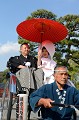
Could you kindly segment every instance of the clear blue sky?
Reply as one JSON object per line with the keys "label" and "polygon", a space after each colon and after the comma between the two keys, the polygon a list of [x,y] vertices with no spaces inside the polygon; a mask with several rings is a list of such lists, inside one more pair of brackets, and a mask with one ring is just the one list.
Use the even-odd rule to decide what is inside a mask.
{"label": "clear blue sky", "polygon": [[63,16],[68,14],[72,14],[79,15],[79,0],[1,0],[0,3],[0,71],[5,70],[6,68],[6,63],[10,56],[14,56],[19,54],[19,47],[17,43],[17,40],[18,36],[16,32],[16,28],[18,24],[27,18],[30,14],[38,9],[44,9],[52,12],[57,15],[57,17]]}

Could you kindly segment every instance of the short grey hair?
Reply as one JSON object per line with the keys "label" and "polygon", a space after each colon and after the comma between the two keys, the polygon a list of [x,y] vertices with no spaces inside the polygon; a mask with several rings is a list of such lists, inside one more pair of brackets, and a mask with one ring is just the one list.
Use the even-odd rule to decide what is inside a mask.
{"label": "short grey hair", "polygon": [[68,73],[68,70],[66,66],[62,66],[58,65],[54,68],[54,73],[61,71],[56,69],[60,68],[65,68]]}

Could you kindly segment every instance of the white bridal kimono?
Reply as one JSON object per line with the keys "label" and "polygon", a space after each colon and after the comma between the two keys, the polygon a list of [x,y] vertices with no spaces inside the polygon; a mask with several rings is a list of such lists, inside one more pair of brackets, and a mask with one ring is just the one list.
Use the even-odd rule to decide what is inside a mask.
{"label": "white bridal kimono", "polygon": [[[45,47],[49,53],[49,58],[42,58],[44,57],[41,58],[42,64],[42,65],[38,67],[41,67],[43,69],[44,75],[44,84],[49,84],[54,82],[55,80],[54,79],[53,72],[54,74],[54,69],[57,63],[52,59],[55,52],[55,48],[54,44],[50,41],[48,40],[43,41],[40,45],[39,48],[41,47]],[[67,84],[71,86],[75,87],[73,83],[73,82],[68,79],[68,80]]]}
{"label": "white bridal kimono", "polygon": [[45,47],[49,53],[49,57],[47,58],[42,57],[41,59],[42,63],[42,65],[40,66],[43,70],[44,74],[44,84],[48,84],[54,82],[54,78],[53,75],[54,69],[56,65],[56,63],[52,58],[55,52],[55,48],[54,44],[50,41],[48,40],[46,40],[42,42],[41,47]]}
{"label": "white bridal kimono", "polygon": [[43,67],[42,67],[44,74],[44,84],[48,84],[54,82],[54,77],[53,74],[55,65],[56,67],[56,62],[55,61],[48,58],[41,58],[42,64]]}

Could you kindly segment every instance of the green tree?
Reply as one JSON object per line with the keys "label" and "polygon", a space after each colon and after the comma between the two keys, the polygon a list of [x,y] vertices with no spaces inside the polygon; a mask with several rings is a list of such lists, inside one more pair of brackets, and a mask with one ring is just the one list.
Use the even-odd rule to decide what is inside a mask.
{"label": "green tree", "polygon": [[62,50],[65,46],[64,52],[66,52],[65,56],[67,63],[68,61],[71,57],[73,61],[74,60],[75,63],[76,61],[79,65],[79,54],[78,56],[79,52],[79,15],[65,15],[67,16],[62,17],[63,25],[64,23],[68,30],[68,35],[66,40],[65,41],[61,41],[60,43],[62,46]]}
{"label": "green tree", "polygon": [[53,20],[57,20],[56,19],[57,16],[53,13],[50,11],[43,9],[39,9],[39,10],[32,12],[30,16],[27,17],[27,19],[38,18],[44,18]]}
{"label": "green tree", "polygon": [[0,72],[0,83],[3,82],[3,72]]}
{"label": "green tree", "polygon": [[56,49],[55,58],[59,64],[66,65],[67,65],[68,69],[69,69],[69,73],[71,77],[72,80],[76,78],[74,78],[75,74],[77,74],[79,71],[79,15],[67,15],[63,17],[61,17],[57,20],[59,21],[67,27],[68,31],[68,35],[66,39],[67,40],[63,40],[57,43],[56,44]]}
{"label": "green tree", "polygon": [[3,83],[1,82],[6,83],[6,74],[10,71],[7,69],[2,72],[0,72],[0,83]]}

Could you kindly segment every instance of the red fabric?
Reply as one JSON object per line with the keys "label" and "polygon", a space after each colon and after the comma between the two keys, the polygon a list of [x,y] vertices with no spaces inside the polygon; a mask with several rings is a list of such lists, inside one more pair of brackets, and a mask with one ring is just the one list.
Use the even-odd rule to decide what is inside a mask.
{"label": "red fabric", "polygon": [[14,84],[15,86],[16,82],[16,78],[17,80],[16,76],[12,75],[10,79],[11,79],[10,82],[10,84]]}
{"label": "red fabric", "polygon": [[18,34],[18,35],[27,40],[34,41],[32,42],[37,42],[41,43],[42,41],[49,40],[53,42],[54,44],[54,42],[58,42],[58,41],[62,40],[67,36],[68,32],[65,26],[62,24],[56,21],[42,18],[36,18],[38,19],[34,19],[26,20],[22,22],[17,26],[16,30]]}

